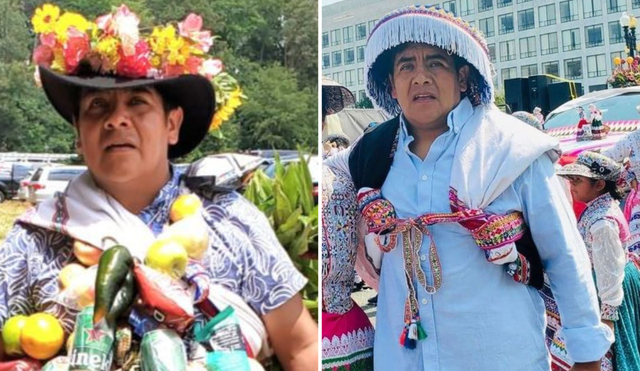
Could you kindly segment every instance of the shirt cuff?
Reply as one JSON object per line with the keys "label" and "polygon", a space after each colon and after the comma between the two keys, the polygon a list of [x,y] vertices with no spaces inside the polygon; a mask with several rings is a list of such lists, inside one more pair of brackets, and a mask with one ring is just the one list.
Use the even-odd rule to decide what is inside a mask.
{"label": "shirt cuff", "polygon": [[613,306],[608,304],[602,303],[601,306],[601,318],[605,320],[616,321],[619,319],[618,310],[619,306]]}
{"label": "shirt cuff", "polygon": [[564,328],[562,331],[565,337],[566,348],[570,356],[574,362],[579,363],[594,362],[603,358],[606,353],[610,348],[614,341],[614,336],[613,332],[608,325],[601,322],[598,325],[590,327],[584,327],[568,329]]}

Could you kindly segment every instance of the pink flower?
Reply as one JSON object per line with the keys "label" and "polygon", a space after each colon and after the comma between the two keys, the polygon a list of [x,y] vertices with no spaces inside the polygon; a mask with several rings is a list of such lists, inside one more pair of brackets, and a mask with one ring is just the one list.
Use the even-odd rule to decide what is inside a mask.
{"label": "pink flower", "polygon": [[128,56],[124,54],[123,48],[119,48],[120,55],[120,59],[117,65],[117,74],[123,76],[133,78],[141,78],[146,77],[151,66],[149,55],[150,50],[146,41],[141,40],[135,45],[135,49],[133,55]]}
{"label": "pink flower", "polygon": [[138,17],[128,9],[127,5],[121,5],[116,12],[113,18],[113,29],[115,34],[120,38],[123,51],[125,56],[131,56],[135,53],[137,44],[139,40],[139,31],[138,26],[140,21]]}
{"label": "pink flower", "polygon": [[192,74],[197,74],[199,73],[199,69],[203,62],[202,63],[202,58],[191,56],[187,58],[187,59],[184,66],[187,73]]}
{"label": "pink flower", "polygon": [[52,48],[46,45],[39,45],[35,50],[33,56],[33,62],[37,65],[44,65],[48,67],[50,66],[54,59],[54,53]]}
{"label": "pink flower", "polygon": [[112,14],[108,14],[101,16],[96,19],[96,23],[97,27],[108,35],[112,35],[113,33],[112,22],[113,24],[113,18]]}
{"label": "pink flower", "polygon": [[167,64],[164,66],[164,77],[174,77],[183,74],[184,70],[184,66],[178,65]]}
{"label": "pink flower", "polygon": [[40,36],[40,40],[41,44],[46,45],[52,48],[55,47],[56,43],[57,43],[56,38],[56,34],[54,33],[48,33],[46,34],[41,34]]}
{"label": "pink flower", "polygon": [[187,16],[183,22],[179,22],[179,33],[180,35],[193,41],[196,45],[196,47],[204,53],[207,53],[213,44],[213,38],[210,31],[201,31],[203,23],[202,17],[192,13]]}
{"label": "pink flower", "polygon": [[207,59],[201,64],[199,71],[200,74],[205,76],[210,79],[217,75],[222,71],[223,67],[222,61],[219,59]]}
{"label": "pink flower", "polygon": [[80,62],[85,56],[90,49],[90,45],[88,35],[72,27],[68,28],[68,37],[63,49],[63,55],[66,69],[70,74],[74,74]]}

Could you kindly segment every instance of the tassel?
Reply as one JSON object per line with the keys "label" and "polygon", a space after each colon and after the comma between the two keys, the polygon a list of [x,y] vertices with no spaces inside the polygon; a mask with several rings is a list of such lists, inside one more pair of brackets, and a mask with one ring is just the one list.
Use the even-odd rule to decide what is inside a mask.
{"label": "tassel", "polygon": [[412,340],[418,340],[418,333],[417,328],[416,321],[415,319],[411,321],[411,325],[409,327],[408,334],[408,338]]}
{"label": "tassel", "polygon": [[417,340],[409,339],[407,339],[404,345],[405,348],[410,349],[415,349],[417,344]]}
{"label": "tassel", "polygon": [[416,325],[417,327],[418,336],[418,340],[422,340],[427,338],[427,334],[423,328],[420,322],[418,321]]}
{"label": "tassel", "polygon": [[399,343],[403,346],[405,345],[407,334],[407,328],[405,325],[405,327],[401,333],[399,340]]}

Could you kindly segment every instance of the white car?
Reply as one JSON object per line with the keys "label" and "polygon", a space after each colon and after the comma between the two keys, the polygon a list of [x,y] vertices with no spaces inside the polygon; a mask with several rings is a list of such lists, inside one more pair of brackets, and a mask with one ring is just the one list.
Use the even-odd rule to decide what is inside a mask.
{"label": "white car", "polygon": [[35,204],[41,202],[54,196],[55,192],[63,192],[71,180],[87,170],[86,166],[61,166],[59,167],[45,167],[37,169],[31,178],[28,185],[28,198],[30,202]]}

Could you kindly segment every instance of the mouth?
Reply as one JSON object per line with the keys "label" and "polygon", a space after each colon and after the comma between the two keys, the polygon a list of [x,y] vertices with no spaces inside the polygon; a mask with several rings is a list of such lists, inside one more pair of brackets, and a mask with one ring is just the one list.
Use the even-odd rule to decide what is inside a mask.
{"label": "mouth", "polygon": [[133,144],[125,142],[116,142],[110,144],[105,147],[105,151],[108,152],[124,151],[134,149],[136,148]]}
{"label": "mouth", "polygon": [[426,93],[422,93],[414,96],[413,101],[417,101],[422,102],[432,101],[436,100],[436,97],[432,94]]}

